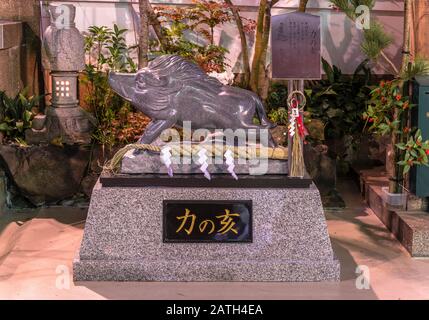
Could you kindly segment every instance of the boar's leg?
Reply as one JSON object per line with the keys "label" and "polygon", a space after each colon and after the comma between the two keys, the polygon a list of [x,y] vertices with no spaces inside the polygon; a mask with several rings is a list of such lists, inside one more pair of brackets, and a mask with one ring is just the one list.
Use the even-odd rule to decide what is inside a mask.
{"label": "boar's leg", "polygon": [[168,129],[174,126],[175,122],[174,120],[170,119],[168,120],[155,120],[151,122],[150,122],[139,141],[139,143],[144,144],[149,144],[156,140],[161,134],[164,130]]}

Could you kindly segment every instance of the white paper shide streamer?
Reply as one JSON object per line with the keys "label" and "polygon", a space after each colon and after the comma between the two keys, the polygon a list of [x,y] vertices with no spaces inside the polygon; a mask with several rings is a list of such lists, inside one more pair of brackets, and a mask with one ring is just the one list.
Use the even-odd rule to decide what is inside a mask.
{"label": "white paper shide streamer", "polygon": [[289,129],[289,133],[290,137],[294,137],[296,133],[296,120],[299,116],[299,109],[297,108],[292,108],[291,111]]}
{"label": "white paper shide streamer", "polygon": [[160,156],[161,160],[167,168],[167,172],[170,177],[174,176],[173,175],[172,162],[171,157],[172,159],[171,149],[172,148],[167,146],[161,149]]}
{"label": "white paper shide streamer", "polygon": [[211,176],[209,172],[207,170],[208,166],[207,159],[208,161],[208,157],[206,155],[207,150],[204,148],[202,148],[198,153],[198,162],[200,165],[200,169],[203,173],[206,179],[211,180]]}
{"label": "white paper shide streamer", "polygon": [[227,150],[224,155],[225,158],[225,162],[228,167],[227,168],[228,171],[235,180],[238,180],[238,177],[234,171],[235,166],[234,159],[234,155],[232,151],[231,150]]}

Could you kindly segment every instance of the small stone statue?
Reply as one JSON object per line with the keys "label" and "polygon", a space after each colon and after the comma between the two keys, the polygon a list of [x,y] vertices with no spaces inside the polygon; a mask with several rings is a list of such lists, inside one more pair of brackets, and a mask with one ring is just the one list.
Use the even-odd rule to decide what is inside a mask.
{"label": "small stone statue", "polygon": [[33,128],[26,131],[26,141],[34,144],[50,142],[58,140],[66,144],[88,144],[91,140],[91,134],[96,120],[88,113],[79,107],[78,92],[78,82],[79,72],[85,68],[85,60],[84,39],[74,24],[76,9],[74,5],[65,5],[55,6],[49,5],[48,10],[50,15],[51,23],[44,33],[43,42],[43,64],[44,68],[50,71],[52,87],[51,96],[51,105],[46,112],[46,123],[44,128]]}
{"label": "small stone statue", "polygon": [[[181,126],[184,121],[190,121],[193,129],[255,129],[257,133],[262,129],[269,129],[275,127],[268,119],[262,103],[258,96],[252,92],[235,87],[224,85],[214,78],[210,77],[200,68],[195,64],[181,57],[173,55],[164,55],[150,62],[148,67],[142,69],[136,74],[128,74],[110,73],[109,82],[112,89],[122,97],[129,101],[137,108],[152,119],[141,139],[140,143],[149,144],[157,139],[164,130],[175,126]],[[253,119],[256,114],[260,120],[260,125],[253,124]],[[270,135],[269,140],[270,146],[276,146]]]}
{"label": "small stone statue", "polygon": [[56,71],[79,71],[84,69],[85,63],[84,39],[77,28],[75,26],[75,18],[76,8],[72,5],[66,5],[56,6],[50,5],[48,9],[50,16],[51,23],[46,30],[44,34],[43,45],[44,52],[43,59],[43,65],[45,69]]}

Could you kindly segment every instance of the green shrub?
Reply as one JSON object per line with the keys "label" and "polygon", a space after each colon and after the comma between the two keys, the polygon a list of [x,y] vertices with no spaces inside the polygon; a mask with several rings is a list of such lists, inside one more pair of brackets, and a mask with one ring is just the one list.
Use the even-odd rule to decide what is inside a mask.
{"label": "green shrub", "polygon": [[[275,111],[280,108],[287,108],[288,88],[284,85],[280,83],[274,82],[271,86],[268,93],[268,96],[266,100],[266,106],[268,113]],[[271,119],[274,121],[276,120]]]}
{"label": "green shrub", "polygon": [[40,100],[44,97],[44,95],[38,96],[28,96],[28,88],[25,88],[14,97],[8,97],[4,91],[0,91],[0,131],[3,133],[5,138],[9,140],[21,143],[25,140],[25,130],[32,128],[32,121],[39,111],[38,108]]}
{"label": "green shrub", "polygon": [[370,91],[371,70],[367,66],[368,60],[363,61],[356,70],[353,76],[343,75],[340,69],[335,66],[331,66],[323,58],[323,68],[326,74],[326,79],[319,81],[310,89],[306,90],[307,104],[306,110],[310,113],[312,118],[321,120],[325,125],[325,135],[327,139],[339,139],[345,136],[350,135],[360,134],[364,126],[364,122],[362,118],[362,114],[366,107],[366,103],[369,97]]}
{"label": "green shrub", "polygon": [[126,122],[134,111],[130,104],[114,92],[110,87],[108,81],[108,71],[125,72],[135,72],[137,67],[130,56],[131,51],[135,49],[135,46],[128,47],[126,44],[124,34],[129,30],[125,29],[121,29],[115,24],[113,29],[103,26],[91,26],[85,38],[85,48],[88,59],[85,69],[83,78],[81,80],[82,84],[86,86],[87,92],[85,99],[86,108],[94,115],[97,120],[97,126],[93,133],[93,138],[94,142],[110,148],[119,144],[136,142],[135,132],[128,131],[122,132],[121,129],[129,127]]}
{"label": "green shrub", "polygon": [[[155,8],[161,23],[167,46],[162,49],[153,47],[152,52],[156,54],[174,54],[179,55],[196,63],[207,73],[214,72],[223,73],[226,69],[227,65],[225,56],[228,50],[214,43],[214,30],[216,26],[229,22],[233,20],[233,16],[229,6],[222,1],[204,0],[193,0],[195,6],[191,8],[175,7],[159,7]],[[198,39],[193,41],[188,38],[190,32],[197,36]],[[205,39],[208,44],[201,43],[200,39]]]}

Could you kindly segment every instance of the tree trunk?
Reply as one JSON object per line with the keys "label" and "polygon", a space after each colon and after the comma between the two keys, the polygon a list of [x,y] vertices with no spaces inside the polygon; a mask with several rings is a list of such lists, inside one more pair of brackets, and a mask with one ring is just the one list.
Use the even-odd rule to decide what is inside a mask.
{"label": "tree trunk", "polygon": [[148,3],[149,20],[150,26],[151,24],[154,29],[155,33],[160,43],[160,46],[162,50],[166,50],[168,47],[168,41],[165,35],[161,24],[157,17],[157,16],[152,7],[149,1]]}
{"label": "tree trunk", "polygon": [[269,86],[269,76],[267,68],[266,69],[267,54],[269,42],[271,27],[271,4],[267,4],[264,20],[264,28],[262,40],[262,48],[263,48],[260,60],[259,72],[258,81],[258,95],[264,100],[267,98]]}
{"label": "tree trunk", "polygon": [[258,86],[260,70],[261,61],[261,57],[264,49],[263,45],[263,41],[265,13],[268,1],[266,0],[261,0],[260,2],[257,21],[255,40],[255,44],[254,55],[252,63],[251,75],[250,82],[250,86],[253,92],[258,93]]}
{"label": "tree trunk", "polygon": [[247,89],[249,87],[250,75],[250,67],[248,47],[246,36],[244,30],[243,23],[238,10],[234,5],[231,0],[224,0],[230,7],[234,17],[240,37],[241,45],[242,64],[244,76],[241,85],[242,87]]}
{"label": "tree trunk", "polygon": [[416,30],[415,39],[415,43],[416,55],[429,59],[429,44],[427,40],[429,37],[429,1],[424,1],[419,0],[414,2],[415,10],[415,32]]}
{"label": "tree trunk", "polygon": [[412,5],[411,0],[405,0],[404,3],[404,32],[403,53],[401,69],[401,73],[406,71],[407,67],[408,69],[408,64],[410,61],[411,51],[410,53],[411,28],[412,16],[411,18],[412,9]]}
{"label": "tree trunk", "polygon": [[[403,129],[407,126],[407,122],[408,118],[405,112],[399,118],[399,112],[395,109],[395,119],[400,119],[400,124],[399,129],[400,133],[392,133],[392,144],[393,148],[392,152],[393,170],[391,178],[390,176],[389,191],[391,193],[402,193],[402,186],[404,183],[404,178],[402,172],[401,173],[402,167],[397,163],[402,160],[404,153],[396,147],[396,144],[402,142],[406,142],[407,138],[403,133]],[[403,51],[403,55],[401,69],[401,73],[406,71],[408,67],[410,60],[410,45],[411,23],[411,19],[412,5],[411,0],[404,0],[404,39],[402,51]],[[401,85],[401,89],[404,90],[402,86]]]}
{"label": "tree trunk", "polygon": [[299,7],[299,12],[305,12],[306,10],[307,5],[309,0],[300,0]]}
{"label": "tree trunk", "polygon": [[148,64],[149,42],[149,10],[150,5],[149,0],[139,0],[140,27],[139,44],[139,49],[138,64],[139,68],[145,68]]}

